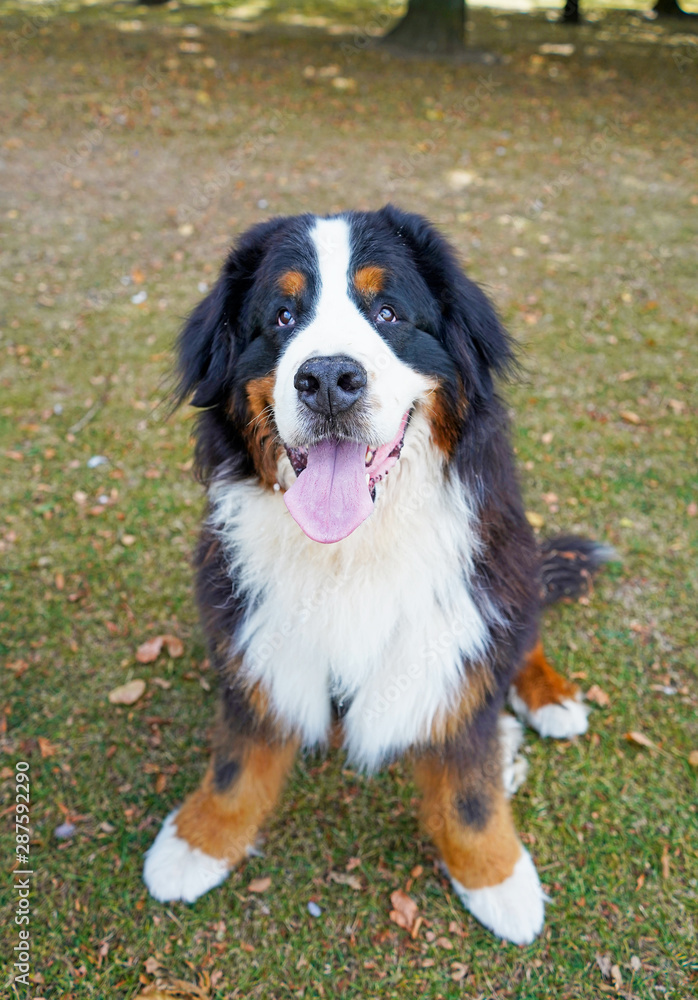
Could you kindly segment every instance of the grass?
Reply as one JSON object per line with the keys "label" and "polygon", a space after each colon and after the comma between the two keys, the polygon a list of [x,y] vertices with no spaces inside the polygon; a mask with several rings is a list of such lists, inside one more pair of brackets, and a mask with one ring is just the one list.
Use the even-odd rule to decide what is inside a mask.
{"label": "grass", "polygon": [[[162,10],[44,5],[46,19],[28,29],[26,8],[7,11],[4,19],[0,356],[2,752],[3,957],[17,942],[12,888],[14,763],[31,764],[32,989],[12,988],[10,960],[0,975],[3,996],[131,998],[156,979],[167,995],[212,997],[432,997],[687,998],[695,994],[697,865],[696,734],[696,371],[696,36],[623,13],[607,14],[571,33],[538,14],[473,12],[471,42],[505,57],[494,66],[405,62],[362,45],[377,7],[357,6],[358,30],[345,34],[354,5],[302,5],[304,15],[325,17],[320,26],[278,23],[271,10],[248,24],[216,8]],[[160,906],[148,897],[140,877],[142,858],[164,816],[200,779],[215,696],[194,608],[188,562],[203,501],[190,475],[189,412],[166,421],[160,405],[173,336],[237,231],[270,214],[376,207],[388,199],[430,216],[454,240],[472,276],[485,284],[523,348],[524,377],[509,389],[528,507],[543,520],[542,533],[578,530],[613,543],[624,559],[605,572],[588,604],[554,609],[546,620],[547,647],[561,670],[608,694],[609,705],[594,707],[588,736],[569,744],[527,739],[531,777],[513,802],[517,820],[552,898],[543,937],[524,950],[495,941],[459,908],[418,830],[409,769],[395,765],[370,781],[347,769],[340,755],[303,757],[266,839],[265,852],[194,906]],[[426,921],[415,941],[389,921],[390,892],[408,886]],[[184,640],[184,657],[139,665],[134,650],[148,637],[165,631]],[[146,695],[131,708],[109,705],[108,692],[135,676],[147,681]],[[329,879],[357,857],[360,891]],[[540,53],[541,43],[575,40],[569,57]],[[272,886],[262,895],[247,892],[250,880],[269,875]],[[77,829],[67,840],[53,834],[67,820]],[[653,741],[650,747],[627,741],[633,730]],[[619,968],[603,978],[597,955]]]}

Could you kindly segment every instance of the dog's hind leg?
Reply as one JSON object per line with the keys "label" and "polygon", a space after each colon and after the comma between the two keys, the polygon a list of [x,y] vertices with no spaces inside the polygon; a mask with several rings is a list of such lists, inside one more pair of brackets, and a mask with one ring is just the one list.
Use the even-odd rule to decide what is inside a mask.
{"label": "dog's hind leg", "polygon": [[544,917],[544,895],[533,862],[517,837],[502,780],[501,737],[495,712],[476,721],[470,731],[441,747],[433,746],[418,758],[414,776],[422,792],[421,820],[425,830],[437,845],[456,891],[464,906],[486,927],[500,937],[519,944],[530,943],[542,929]]}
{"label": "dog's hind leg", "polygon": [[509,703],[519,718],[544,737],[570,738],[586,732],[588,708],[583,702],[581,693],[578,687],[558,674],[551,666],[545,656],[540,640],[524,659],[521,667],[514,678],[509,691]]}
{"label": "dog's hind leg", "polygon": [[253,851],[259,829],[274,807],[296,754],[297,742],[293,740],[275,742],[246,736],[237,742],[233,734],[227,733],[227,739],[216,738],[211,762],[200,787],[185,800],[181,807],[167,817],[156,839],[146,855],[143,876],[149,892],[159,901],[180,900],[191,902],[223,881],[235,865]]}

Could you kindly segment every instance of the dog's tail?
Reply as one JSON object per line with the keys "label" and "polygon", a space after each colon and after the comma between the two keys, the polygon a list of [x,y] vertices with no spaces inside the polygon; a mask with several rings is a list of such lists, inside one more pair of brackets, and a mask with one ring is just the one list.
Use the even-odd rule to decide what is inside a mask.
{"label": "dog's tail", "polygon": [[576,599],[588,593],[592,584],[592,579],[603,564],[613,561],[619,561],[619,555],[611,546],[578,536],[570,535],[544,540],[540,545],[541,559],[541,598],[544,606],[564,599],[571,600]]}

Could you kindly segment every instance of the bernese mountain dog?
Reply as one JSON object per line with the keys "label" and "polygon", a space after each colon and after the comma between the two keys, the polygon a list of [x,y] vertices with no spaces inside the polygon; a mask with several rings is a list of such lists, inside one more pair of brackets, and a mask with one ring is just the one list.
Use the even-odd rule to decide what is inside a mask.
{"label": "bernese mountain dog", "polygon": [[338,732],[351,764],[370,772],[400,755],[410,755],[422,797],[421,818],[465,907],[497,936],[523,945],[543,928],[545,898],[533,861],[516,834],[508,801],[518,723],[502,712],[507,699],[518,716],[544,736],[570,738],[587,730],[587,713],[577,688],[550,668],[539,640],[539,611],[551,599],[578,592],[606,555],[603,547],[573,537],[538,546],[526,517],[513,465],[505,410],[494,384],[513,365],[512,345],[485,293],[465,276],[451,247],[426,220],[388,205],[380,211],[276,218],[248,230],[229,254],[216,284],[192,313],[180,336],[178,399],[201,409],[197,426],[196,465],[207,492],[208,508],[195,560],[199,606],[212,662],[221,682],[210,764],[199,787],[166,820],[145,859],[144,880],[155,899],[193,901],[216,885],[253,849],[261,826],[273,809],[298,749],[324,744]]}

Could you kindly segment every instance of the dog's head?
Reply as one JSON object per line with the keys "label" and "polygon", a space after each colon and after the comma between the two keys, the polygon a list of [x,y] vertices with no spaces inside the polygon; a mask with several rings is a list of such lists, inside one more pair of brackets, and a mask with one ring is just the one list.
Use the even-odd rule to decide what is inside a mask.
{"label": "dog's head", "polygon": [[453,457],[465,427],[492,400],[492,377],[512,360],[509,341],[484,293],[463,274],[448,243],[422,218],[388,206],[379,211],[320,218],[310,215],[274,219],[248,231],[231,253],[214,288],[192,313],[179,339],[179,398],[212,411],[218,434],[243,447],[255,473],[271,489],[281,482],[287,507],[306,534],[320,542],[335,542],[352,532],[381,500],[381,483],[398,460],[412,413],[421,411],[430,425],[432,442],[447,462]]}

